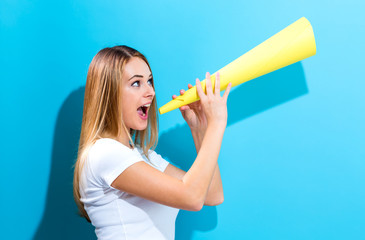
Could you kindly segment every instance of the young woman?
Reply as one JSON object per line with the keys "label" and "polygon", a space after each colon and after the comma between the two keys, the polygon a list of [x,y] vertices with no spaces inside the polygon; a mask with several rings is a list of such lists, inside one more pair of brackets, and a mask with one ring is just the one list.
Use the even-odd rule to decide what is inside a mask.
{"label": "young woman", "polygon": [[[82,215],[94,225],[98,239],[174,239],[175,229],[175,220],[179,209],[198,211],[205,205],[217,205],[223,202],[223,187],[217,161],[227,121],[227,99],[230,89],[230,83],[222,97],[219,90],[220,82],[218,73],[214,90],[210,80],[206,83],[206,94],[202,89],[199,79],[196,80],[197,91],[201,101],[179,108],[191,130],[198,154],[188,173],[170,164],[153,150],[157,142],[157,110],[153,77],[148,61],[141,53],[127,46],[117,46],[103,49],[93,59],[89,68],[85,90],[83,116],[78,155],[74,173],[74,198]],[[208,72],[205,79],[211,80]],[[181,89],[180,94],[185,92]]]}

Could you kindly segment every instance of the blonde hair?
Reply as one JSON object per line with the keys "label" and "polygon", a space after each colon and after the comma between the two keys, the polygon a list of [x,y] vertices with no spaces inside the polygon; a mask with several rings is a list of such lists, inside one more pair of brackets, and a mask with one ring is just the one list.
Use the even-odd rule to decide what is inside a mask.
{"label": "blonde hair", "polygon": [[[83,113],[77,160],[74,167],[73,192],[75,201],[79,210],[81,216],[86,218],[90,223],[90,220],[81,201],[80,186],[81,173],[90,148],[98,139],[108,136],[108,137],[115,138],[124,132],[126,132],[133,147],[137,145],[141,147],[145,156],[148,158],[148,150],[156,148],[158,136],[158,126],[156,97],[152,100],[148,116],[148,124],[146,130],[132,130],[128,131],[123,121],[120,101],[121,95],[121,90],[122,74],[127,63],[132,57],[138,57],[145,61],[151,71],[150,66],[145,56],[136,50],[126,46],[116,46],[111,48],[105,48],[99,51],[94,57],[89,67],[85,89]],[[153,89],[154,85],[152,80]]]}

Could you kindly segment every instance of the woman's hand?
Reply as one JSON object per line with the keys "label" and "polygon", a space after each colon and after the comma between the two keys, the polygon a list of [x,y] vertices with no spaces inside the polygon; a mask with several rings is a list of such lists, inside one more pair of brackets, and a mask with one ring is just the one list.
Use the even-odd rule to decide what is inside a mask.
{"label": "woman's hand", "polygon": [[[227,120],[227,109],[226,104],[229,92],[230,92],[231,84],[228,85],[226,90],[222,98],[220,95],[220,81],[219,72],[217,73],[214,94],[213,92],[211,82],[211,77],[208,71],[206,74],[206,88],[207,94],[205,94],[201,87],[200,82],[198,78],[196,80],[197,91],[199,96],[201,99],[197,101],[179,108],[183,117],[189,126],[192,132],[196,132],[203,136],[206,130],[209,121],[207,118],[206,114],[208,114],[211,122],[212,121],[222,122],[226,124]],[[183,95],[185,91],[180,89],[180,94]],[[205,108],[202,105],[202,98],[205,102]],[[191,84],[187,84],[189,89],[193,87]],[[174,99],[178,97],[174,94],[172,97]]]}
{"label": "woman's hand", "polygon": [[[199,135],[204,136],[205,131],[207,127],[207,120],[202,108],[200,101],[200,100],[184,106],[183,106],[179,108],[184,119],[186,121],[192,132],[198,133]],[[180,95],[184,94],[185,90],[181,89],[180,91]],[[188,84],[188,89],[194,87],[190,84]],[[178,98],[176,97],[178,96],[174,95],[172,97],[173,99]]]}
{"label": "woman's hand", "polygon": [[225,129],[227,122],[227,100],[231,87],[231,83],[229,83],[223,95],[224,96],[220,96],[220,80],[219,71],[216,75],[214,92],[212,88],[211,77],[208,71],[206,74],[206,95],[204,92],[200,83],[199,79],[196,79],[196,84],[198,96],[200,97],[201,107],[205,115],[207,121],[207,125],[212,124],[216,126],[223,126]]}

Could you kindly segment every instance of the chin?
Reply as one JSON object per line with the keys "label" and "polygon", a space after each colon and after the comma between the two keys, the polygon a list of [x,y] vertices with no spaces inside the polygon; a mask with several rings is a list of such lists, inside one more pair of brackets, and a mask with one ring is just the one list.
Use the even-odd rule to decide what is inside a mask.
{"label": "chin", "polygon": [[147,123],[146,125],[135,126],[135,127],[131,129],[133,129],[138,131],[142,131],[146,129],[147,129]]}

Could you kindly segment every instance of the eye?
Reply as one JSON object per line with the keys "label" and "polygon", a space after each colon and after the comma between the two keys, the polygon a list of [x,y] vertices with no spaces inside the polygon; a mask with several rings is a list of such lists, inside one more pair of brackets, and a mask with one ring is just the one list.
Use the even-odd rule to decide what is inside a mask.
{"label": "eye", "polygon": [[149,85],[153,86],[151,85],[153,85],[153,81],[152,78],[148,80]]}
{"label": "eye", "polygon": [[133,82],[131,86],[136,87],[140,86],[139,85],[139,81],[134,81],[136,82]]}

